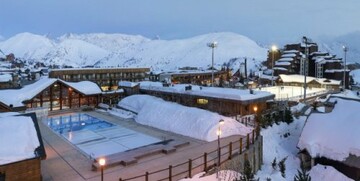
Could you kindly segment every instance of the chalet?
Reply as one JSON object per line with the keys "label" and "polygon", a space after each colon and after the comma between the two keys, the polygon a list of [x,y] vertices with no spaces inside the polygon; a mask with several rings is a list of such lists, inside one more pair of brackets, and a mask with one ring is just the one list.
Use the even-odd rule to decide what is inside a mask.
{"label": "chalet", "polygon": [[[340,91],[341,81],[329,79],[321,78],[317,78],[308,76],[306,77],[307,87],[310,88],[324,88],[327,90],[336,91]],[[278,81],[279,85],[288,86],[294,86],[303,87],[304,85],[304,76],[302,75],[290,75],[280,74],[279,77]]]}
{"label": "chalet", "polygon": [[200,108],[221,114],[227,116],[242,116],[247,115],[254,114],[258,111],[261,112],[267,108],[267,101],[271,100],[276,96],[268,92],[263,91],[243,90],[227,88],[209,87],[205,87],[193,85],[183,84],[178,84],[167,86],[163,86],[163,84],[159,82],[140,82],[140,93],[154,96],[162,98],[165,100],[175,102],[187,106]]}
{"label": "chalet", "polygon": [[74,82],[67,82],[59,79],[45,78],[45,77],[32,84],[22,87],[24,88],[13,90],[0,90],[0,111],[6,112],[7,110],[16,111],[26,110],[28,108],[36,108],[40,107],[44,108],[48,108],[49,111],[66,109],[77,108],[84,106],[91,106],[93,107],[102,102],[116,104],[122,95],[122,90],[107,92],[103,92],[98,85],[90,81]]}
{"label": "chalet", "polygon": [[42,180],[41,171],[41,160],[46,158],[46,154],[42,140],[38,122],[34,113],[29,114],[1,113],[0,116],[0,137],[2,138],[0,150],[0,180],[12,180],[16,181],[31,180]]}
{"label": "chalet", "polygon": [[[176,70],[172,71],[152,72],[151,71],[149,78],[150,81],[157,81],[170,83],[177,84],[187,84],[204,85],[211,84],[212,74],[212,70]],[[223,70],[214,70],[213,75],[214,73],[214,80],[216,84],[220,84],[220,82],[221,76],[224,80],[225,79],[229,76],[227,71]]]}
{"label": "chalet", "polygon": [[147,77],[147,73],[151,70],[148,68],[90,68],[72,69],[54,69],[49,72],[49,78],[57,78],[66,81],[70,82],[89,81],[93,82],[99,85],[103,91],[114,90],[118,89],[118,81],[128,81],[135,82],[144,81]]}
{"label": "chalet", "polygon": [[313,111],[309,116],[304,127],[298,143],[298,147],[300,150],[300,157],[306,167],[311,167],[317,164],[328,165],[333,167],[347,176],[355,180],[359,180],[360,176],[360,141],[358,140],[359,132],[358,130],[360,123],[357,118],[360,118],[360,98],[347,98],[350,93],[346,92],[347,95],[343,94],[339,97],[334,95],[330,97],[327,101],[333,107],[324,113]]}

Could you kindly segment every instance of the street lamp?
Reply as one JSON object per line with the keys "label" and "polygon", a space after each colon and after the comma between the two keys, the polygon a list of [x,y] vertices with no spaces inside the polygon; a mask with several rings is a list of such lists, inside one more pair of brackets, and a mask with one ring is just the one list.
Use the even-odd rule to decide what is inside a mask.
{"label": "street lamp", "polygon": [[307,46],[308,42],[308,38],[305,36],[303,36],[303,42],[305,45],[305,57],[303,66],[304,70],[303,68],[304,72],[303,70],[304,76],[304,104],[306,101],[306,90],[307,86],[306,77],[307,61],[308,57],[308,48]]}
{"label": "street lamp", "polygon": [[103,173],[105,164],[106,164],[106,160],[104,158],[100,158],[99,161],[100,166],[101,170],[101,181],[105,180],[103,179],[104,177]]}
{"label": "street lamp", "polygon": [[347,46],[343,46],[344,56],[344,68],[343,83],[343,90],[345,93],[346,83],[346,56],[348,49],[348,47]]}
{"label": "street lamp", "polygon": [[212,67],[212,74],[211,85],[213,88],[214,78],[214,50],[217,46],[217,42],[215,40],[214,42],[208,43],[207,46],[211,48],[212,48],[212,64],[211,69]]}
{"label": "street lamp", "polygon": [[276,45],[272,45],[271,49],[272,51],[272,78],[271,76],[272,81],[271,79],[272,86],[274,86],[274,82],[273,78],[274,74],[274,65],[275,57],[275,53],[277,50],[277,46]]}
{"label": "street lamp", "polygon": [[221,129],[221,125],[225,124],[224,123],[224,120],[222,119],[219,121],[217,133],[218,139],[218,156],[217,171],[217,178],[219,178],[219,174],[221,159],[221,152],[220,141],[220,137],[222,133]]}

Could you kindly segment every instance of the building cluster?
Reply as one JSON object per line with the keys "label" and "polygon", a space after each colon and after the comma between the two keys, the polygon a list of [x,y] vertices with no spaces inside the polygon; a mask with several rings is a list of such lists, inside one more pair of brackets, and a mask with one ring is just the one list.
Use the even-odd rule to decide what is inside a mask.
{"label": "building cluster", "polygon": [[[339,58],[327,52],[319,51],[318,44],[311,42],[305,43],[287,44],[281,49],[269,50],[268,55],[267,62],[267,66],[273,69],[274,76],[277,76],[281,74],[297,74],[304,75],[316,78],[332,79],[334,80],[343,81],[344,71],[344,64],[342,58]],[[345,82],[347,88],[349,84],[349,74],[350,70],[346,68],[346,75]]]}

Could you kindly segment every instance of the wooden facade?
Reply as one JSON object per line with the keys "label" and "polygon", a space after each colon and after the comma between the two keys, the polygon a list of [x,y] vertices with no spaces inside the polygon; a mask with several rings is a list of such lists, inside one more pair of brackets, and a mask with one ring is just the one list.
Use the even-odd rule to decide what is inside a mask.
{"label": "wooden facade", "polygon": [[57,69],[49,71],[49,78],[57,78],[61,79],[65,81],[73,82],[86,81],[91,81],[96,83],[100,86],[103,91],[114,90],[118,89],[118,81],[124,81],[137,82],[145,80],[147,77],[147,73],[151,70],[148,68],[85,68],[83,69]]}
{"label": "wooden facade", "polygon": [[141,93],[159,97],[167,101],[175,102],[185,106],[201,108],[207,110],[218,113],[225,116],[234,116],[243,115],[241,116],[252,114],[256,114],[256,112],[261,112],[267,109],[267,105],[266,101],[274,98],[274,95],[268,96],[266,97],[249,100],[244,101],[220,98],[201,96],[190,94],[183,94],[179,93],[150,90],[140,89]]}

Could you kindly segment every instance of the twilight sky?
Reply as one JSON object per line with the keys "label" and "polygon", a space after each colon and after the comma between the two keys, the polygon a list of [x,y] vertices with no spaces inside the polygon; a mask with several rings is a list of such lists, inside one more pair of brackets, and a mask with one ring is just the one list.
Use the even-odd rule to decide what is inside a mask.
{"label": "twilight sky", "polygon": [[137,34],[152,38],[158,35],[162,39],[168,39],[185,38],[207,33],[228,31],[238,33],[249,37],[254,40],[264,44],[281,42],[298,39],[304,35],[315,38],[321,36],[337,36],[360,30],[360,0],[354,0],[224,0],[105,0],[1,0],[0,23],[0,38],[8,38],[18,33],[27,32],[38,34],[49,34],[52,38],[68,33],[114,33]]}

